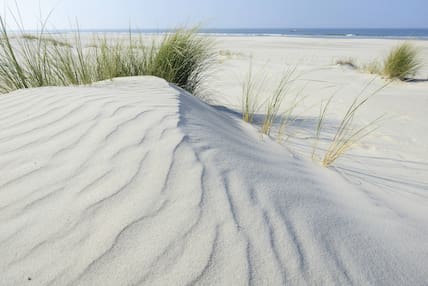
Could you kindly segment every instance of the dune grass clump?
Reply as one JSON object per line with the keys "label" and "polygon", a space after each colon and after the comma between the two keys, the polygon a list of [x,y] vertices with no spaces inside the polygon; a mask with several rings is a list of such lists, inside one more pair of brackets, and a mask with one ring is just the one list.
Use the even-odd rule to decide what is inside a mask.
{"label": "dune grass clump", "polygon": [[272,128],[273,123],[275,122],[278,116],[278,113],[282,104],[290,89],[290,84],[292,80],[292,77],[295,71],[295,68],[286,71],[279,82],[271,97],[268,99],[266,107],[266,112],[261,129],[261,132],[269,136]]}
{"label": "dune grass clump", "polygon": [[56,85],[76,85],[89,84],[97,80],[96,73],[97,67],[93,55],[83,47],[81,39],[80,32],[77,32],[74,36],[74,43],[68,47],[66,46],[57,46],[55,45],[50,48],[51,52],[51,59],[48,68],[54,71],[55,77],[61,82]]}
{"label": "dune grass clump", "polygon": [[155,75],[173,83],[194,94],[198,92],[210,66],[214,58],[213,43],[209,38],[198,35],[196,29],[181,29],[167,35],[158,46],[153,41],[150,46],[143,45],[141,38],[136,39],[130,34],[128,43],[118,40],[109,40],[105,38],[95,38],[93,43],[90,47],[86,47],[82,44],[80,31],[75,32],[74,42],[60,41],[45,32],[44,27],[36,34],[25,34],[22,28],[20,37],[9,37],[4,20],[0,17],[0,93],[6,93],[17,89],[46,86],[62,86],[88,84],[98,81],[120,77],[146,75]]}
{"label": "dune grass clump", "polygon": [[312,160],[315,160],[316,156],[316,152],[320,138],[323,124],[325,120],[328,108],[334,96],[331,96],[325,103],[321,102],[319,115],[318,120],[318,122],[316,126],[316,130],[314,144],[313,142]]}
{"label": "dune grass clump", "polygon": [[264,104],[266,109],[260,131],[263,134],[270,136],[271,134],[273,124],[279,120],[280,120],[280,125],[277,136],[278,141],[280,141],[284,134],[284,130],[290,121],[292,113],[300,101],[300,97],[301,93],[298,93],[292,102],[291,106],[286,111],[281,114],[279,114],[282,105],[290,91],[291,87],[291,83],[295,80],[293,77],[297,67],[287,69],[280,79],[276,87],[268,98],[262,102],[259,101],[260,94],[265,93],[268,80],[267,74],[263,71],[259,75],[254,75],[251,60],[249,70],[243,82],[242,89],[241,106],[242,118],[245,122],[252,123],[255,115]]}
{"label": "dune grass clump", "polygon": [[245,54],[241,52],[239,52],[228,50],[220,50],[219,49],[218,54],[221,58],[221,61],[225,59],[229,60],[234,59],[245,58]]}
{"label": "dune grass clump", "polygon": [[382,69],[383,69],[382,65],[379,61],[375,60],[369,63],[364,65],[362,68],[362,70],[369,73],[370,74],[382,74]]}
{"label": "dune grass clump", "polygon": [[383,74],[387,77],[391,79],[395,79],[404,80],[410,77],[415,75],[421,66],[420,61],[418,57],[419,50],[409,43],[403,43],[391,50],[384,62]]}
{"label": "dune grass clump", "polygon": [[[354,126],[354,120],[356,115],[361,108],[366,104],[370,97],[374,95],[387,86],[385,85],[371,93],[371,94],[362,98],[362,95],[372,82],[372,80],[353,101],[346,111],[336,130],[335,134],[328,147],[322,159],[322,165],[327,167],[332,165],[337,159],[341,157],[360,141],[366,137],[377,129],[377,123],[384,117],[381,116],[362,126]],[[333,96],[326,103],[321,105],[319,120],[316,129],[315,142],[313,148],[312,157],[314,160],[316,150],[327,111],[331,103]]]}
{"label": "dune grass clump", "polygon": [[[276,139],[278,143],[283,143],[283,140],[286,134],[286,130],[289,125],[290,125],[298,119],[298,117],[294,116],[293,115],[295,110],[305,98],[306,97],[302,95],[304,88],[302,88],[300,92],[299,92],[289,101],[287,109],[279,116],[280,118],[280,123],[277,132]],[[289,134],[286,139],[290,138]]]}
{"label": "dune grass clump", "polygon": [[7,92],[18,89],[51,85],[56,85],[58,82],[54,76],[54,72],[51,67],[52,61],[52,56],[48,48],[49,43],[43,40],[43,31],[33,38],[29,39],[21,38],[17,39],[17,43],[13,44],[7,32],[5,23],[0,16],[0,32],[1,36],[0,41],[0,92]]}
{"label": "dune grass clump", "polygon": [[383,117],[380,117],[366,124],[359,128],[356,128],[352,126],[353,121],[356,113],[360,108],[369,98],[365,98],[359,101],[357,97],[349,108],[345,114],[329,147],[323,158],[322,162],[323,166],[327,167],[332,165],[338,158],[342,156],[358,142],[373,132],[377,129],[376,123]]}
{"label": "dune grass clump", "polygon": [[38,40],[46,41],[55,46],[64,46],[71,47],[71,46],[68,42],[64,41],[61,41],[53,38],[47,37],[43,37],[40,39],[41,38],[37,36],[32,34],[23,34],[21,37],[26,40],[40,41]]}
{"label": "dune grass clump", "polygon": [[138,37],[134,37],[130,32],[128,41],[109,41],[105,35],[103,38],[96,37],[91,45],[90,45],[93,51],[93,56],[95,63],[95,75],[96,81],[115,78],[115,77],[138,76],[151,74],[149,65],[153,63],[152,62],[156,52],[156,48],[153,42],[148,46],[144,45],[141,35]]}
{"label": "dune grass clump", "polygon": [[102,39],[98,39],[97,42],[99,43],[96,49],[94,49],[95,56],[94,56],[96,63],[95,65],[96,67],[95,73],[97,80],[110,79],[117,77],[120,77],[128,75],[136,75],[131,70],[126,68],[127,62],[126,60],[127,56],[133,56],[133,54],[125,54],[124,48],[120,41],[111,45],[105,37]]}
{"label": "dune grass clump", "polygon": [[192,93],[197,93],[209,67],[213,62],[214,57],[213,48],[213,42],[209,38],[198,36],[195,29],[188,30],[180,29],[173,33],[169,34],[165,36],[157,50],[152,52],[148,58],[147,74],[157,76],[163,78]]}
{"label": "dune grass clump", "polygon": [[354,58],[348,57],[350,58],[345,58],[336,60],[336,65],[347,66],[352,67],[350,68],[357,69],[358,67],[358,65],[356,63]]}
{"label": "dune grass clump", "polygon": [[243,82],[242,87],[241,107],[242,113],[242,118],[245,122],[252,123],[254,119],[255,114],[260,108],[259,96],[263,91],[265,87],[266,81],[266,76],[259,78],[254,74],[252,65],[252,61],[250,61],[250,65],[249,70]]}

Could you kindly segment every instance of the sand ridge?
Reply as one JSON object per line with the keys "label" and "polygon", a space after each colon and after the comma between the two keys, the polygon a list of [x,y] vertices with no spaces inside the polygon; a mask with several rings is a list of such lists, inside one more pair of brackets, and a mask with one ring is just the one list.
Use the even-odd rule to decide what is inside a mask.
{"label": "sand ridge", "polygon": [[86,87],[46,88],[18,91],[0,99],[1,116],[0,147],[0,263],[0,285],[21,285],[30,279],[33,285],[283,285],[308,285],[381,284],[422,285],[427,278],[423,268],[428,260],[427,231],[417,225],[409,225],[373,205],[372,201],[335,173],[323,170],[296,156],[269,139],[261,140],[257,131],[230,113],[214,108],[160,79],[149,77],[115,79]]}

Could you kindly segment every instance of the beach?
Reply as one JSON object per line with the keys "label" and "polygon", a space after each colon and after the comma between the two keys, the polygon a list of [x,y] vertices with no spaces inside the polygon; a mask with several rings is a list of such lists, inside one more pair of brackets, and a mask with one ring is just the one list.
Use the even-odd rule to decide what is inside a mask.
{"label": "beach", "polygon": [[[0,96],[0,285],[184,285],[426,285],[428,276],[428,40],[410,40],[419,49],[424,65],[410,82],[396,81],[390,82],[378,75],[368,73],[364,67],[375,61],[382,61],[389,51],[404,40],[386,39],[237,36],[215,36],[215,63],[206,78],[199,98],[158,77],[149,76],[117,78],[83,86],[45,87],[18,90]],[[351,121],[356,126],[363,126],[382,116],[374,130],[328,167],[322,165],[322,158],[337,126],[354,99],[370,97]],[[284,73],[291,70],[293,75],[289,90],[278,112],[288,114],[290,119],[284,132],[280,134],[281,122],[274,121],[270,136],[262,135],[260,129],[268,100]],[[243,84],[250,69],[265,82],[258,95],[261,104],[251,124],[241,120]],[[332,97],[315,150],[321,107]],[[353,64],[337,64],[342,59]],[[127,35],[109,35],[116,39]]]}

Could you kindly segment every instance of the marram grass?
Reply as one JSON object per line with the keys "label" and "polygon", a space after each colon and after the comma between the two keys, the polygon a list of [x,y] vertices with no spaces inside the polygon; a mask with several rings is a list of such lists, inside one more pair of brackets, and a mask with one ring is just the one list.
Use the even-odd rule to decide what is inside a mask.
{"label": "marram grass", "polygon": [[93,82],[119,77],[146,75],[152,75],[160,77],[183,88],[193,94],[197,94],[214,59],[213,43],[209,38],[198,35],[196,29],[181,29],[169,34],[157,45],[153,42],[148,45],[143,44],[141,38],[135,38],[130,32],[129,41],[110,40],[106,38],[95,37],[94,42],[90,47],[86,47],[82,44],[80,32],[77,31],[73,41],[60,41],[42,30],[37,34],[28,35],[23,32],[17,37],[10,37],[4,20],[0,17],[0,93],[6,93],[18,89],[45,86],[60,86],[89,84]]}
{"label": "marram grass", "polygon": [[[359,142],[373,132],[378,128],[378,124],[383,117],[383,115],[361,126],[357,126],[354,124],[355,118],[360,109],[365,105],[370,98],[387,86],[387,84],[380,87],[367,96],[362,97],[373,81],[372,79],[364,88],[347,109],[339,124],[336,128],[335,134],[330,143],[322,159],[322,165],[326,167],[330,166],[338,159],[346,153]],[[333,96],[325,103],[321,105],[320,113],[318,123],[316,129],[315,141],[313,146],[312,159],[315,159],[318,143],[327,111],[331,103]]]}
{"label": "marram grass", "polygon": [[156,51],[149,57],[147,73],[153,75],[163,78],[192,93],[196,93],[201,84],[208,68],[213,62],[214,54],[212,49],[213,43],[209,38],[198,36],[195,29],[188,30],[179,29],[175,33],[167,34]]}
{"label": "marram grass", "polygon": [[384,62],[383,74],[387,77],[391,79],[396,79],[405,80],[410,77],[415,75],[421,66],[420,59],[419,61],[418,54],[419,53],[418,49],[409,43],[404,43],[392,49],[387,57]]}
{"label": "marram grass", "polygon": [[245,122],[252,123],[255,115],[260,108],[261,105],[259,101],[260,95],[265,89],[267,80],[266,75],[260,76],[261,74],[255,75],[253,71],[252,61],[251,59],[249,69],[242,84],[241,108],[242,110],[242,118]]}
{"label": "marram grass", "polygon": [[282,104],[290,91],[291,83],[293,81],[292,77],[296,69],[297,68],[291,68],[286,71],[281,78],[276,88],[270,98],[268,99],[266,107],[266,112],[261,129],[261,132],[269,136],[271,132],[272,126],[278,117],[278,113],[280,109]]}

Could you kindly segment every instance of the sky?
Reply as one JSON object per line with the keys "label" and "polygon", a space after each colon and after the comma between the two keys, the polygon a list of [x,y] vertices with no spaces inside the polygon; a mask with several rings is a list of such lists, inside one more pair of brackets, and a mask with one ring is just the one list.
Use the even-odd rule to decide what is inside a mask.
{"label": "sky", "polygon": [[161,29],[200,24],[204,28],[428,28],[428,0],[0,0],[0,9],[2,17],[6,17],[7,24],[11,28],[16,28],[12,14],[17,15],[15,4],[19,7],[22,23],[25,29],[34,29],[40,26],[41,19],[46,19],[49,13],[48,28],[53,29],[69,29],[74,27],[77,19],[80,29],[125,29],[129,28],[148,29]]}

